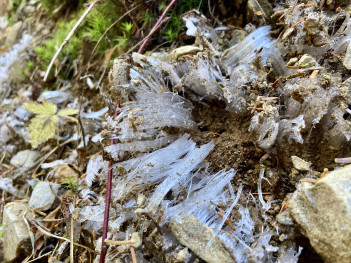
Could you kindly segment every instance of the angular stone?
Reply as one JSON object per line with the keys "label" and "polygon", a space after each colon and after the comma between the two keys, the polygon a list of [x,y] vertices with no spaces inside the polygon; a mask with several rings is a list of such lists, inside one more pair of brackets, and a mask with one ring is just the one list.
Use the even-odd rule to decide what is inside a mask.
{"label": "angular stone", "polygon": [[32,250],[32,246],[30,236],[32,234],[29,230],[23,218],[23,216],[27,219],[33,217],[29,207],[27,203],[23,202],[13,202],[6,205],[4,209],[3,218],[3,236],[4,254],[5,262],[21,262],[24,258],[30,254]]}
{"label": "angular stone", "polygon": [[215,234],[212,229],[206,226],[201,222],[195,217],[195,216],[191,215],[183,219],[181,223],[174,221],[170,223],[170,228],[172,232],[182,245],[186,246],[191,250],[199,257],[205,261],[211,263],[225,262],[228,263],[236,261],[226,249],[222,243],[216,235],[210,247],[206,247],[208,243]]}
{"label": "angular stone", "polygon": [[21,167],[29,169],[33,167],[35,165],[35,161],[42,155],[37,151],[31,150],[25,150],[19,152],[12,158],[10,162],[13,166],[17,167]]}
{"label": "angular stone", "polygon": [[273,8],[270,2],[266,0],[248,0],[247,5],[247,10],[251,13],[263,12],[263,16],[268,19],[271,15],[273,11]]}
{"label": "angular stone", "polygon": [[55,184],[47,182],[38,182],[35,186],[30,199],[29,204],[31,208],[45,211],[51,208],[55,202],[56,196],[60,186],[59,184]]}
{"label": "angular stone", "polygon": [[344,57],[343,61],[343,65],[349,70],[351,70],[351,43],[350,43],[347,48],[347,50]]}
{"label": "angular stone", "polygon": [[15,43],[17,39],[18,33],[22,25],[22,21],[18,21],[12,26],[7,36],[5,41],[5,45],[8,47],[10,47]]}
{"label": "angular stone", "polygon": [[300,227],[302,231],[309,239],[311,244],[317,252],[322,256],[326,263],[336,262],[341,263],[351,262],[351,252],[350,254],[351,241],[351,165],[349,165],[328,173],[314,184],[303,182],[299,190],[296,191],[289,203],[288,210],[295,223]]}
{"label": "angular stone", "polygon": [[22,12],[23,12],[25,16],[29,16],[33,15],[35,11],[35,7],[30,5],[26,5],[28,6],[24,6]]}
{"label": "angular stone", "polygon": [[296,156],[291,156],[291,158],[294,168],[300,171],[309,171],[310,169],[311,163],[308,162]]}
{"label": "angular stone", "polygon": [[306,68],[307,67],[312,67],[316,65],[316,60],[311,56],[307,54],[305,54],[300,58],[299,62],[299,66],[302,67]]}

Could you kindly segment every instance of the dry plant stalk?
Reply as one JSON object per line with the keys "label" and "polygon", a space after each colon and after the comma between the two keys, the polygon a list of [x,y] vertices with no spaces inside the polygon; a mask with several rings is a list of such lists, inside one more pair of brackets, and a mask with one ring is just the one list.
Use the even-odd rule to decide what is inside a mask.
{"label": "dry plant stalk", "polygon": [[96,0],[92,2],[88,8],[80,18],[67,36],[61,45],[52,59],[50,63],[46,72],[43,80],[46,81],[48,77],[50,72],[53,65],[63,48],[69,41],[79,26],[84,20],[86,17],[92,10],[96,3],[100,1],[101,0]]}

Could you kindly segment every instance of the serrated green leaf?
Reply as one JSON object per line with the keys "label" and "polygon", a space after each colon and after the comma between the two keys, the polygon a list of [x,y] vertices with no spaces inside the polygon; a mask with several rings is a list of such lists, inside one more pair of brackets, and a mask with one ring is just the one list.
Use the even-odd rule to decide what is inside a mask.
{"label": "serrated green leaf", "polygon": [[29,137],[31,144],[33,148],[37,148],[39,144],[45,142],[54,136],[59,123],[59,117],[56,115],[38,115],[33,118],[32,119],[30,124],[29,127],[30,132]]}
{"label": "serrated green leaf", "polygon": [[56,115],[62,117],[66,117],[68,115],[72,115],[77,114],[79,110],[77,109],[75,109],[68,108],[60,110],[58,114]]}
{"label": "serrated green leaf", "polygon": [[51,102],[45,101],[41,104],[33,101],[29,102],[24,104],[24,109],[31,112],[35,114],[46,115],[55,115],[57,111],[57,106]]}

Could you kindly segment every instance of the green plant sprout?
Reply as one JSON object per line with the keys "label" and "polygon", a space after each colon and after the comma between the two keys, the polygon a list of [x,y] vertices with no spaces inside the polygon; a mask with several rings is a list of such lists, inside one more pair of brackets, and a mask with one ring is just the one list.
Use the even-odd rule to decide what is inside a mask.
{"label": "green plant sprout", "polygon": [[116,39],[117,43],[118,41],[118,46],[122,49],[123,49],[127,48],[130,44],[131,38],[132,29],[133,25],[131,22],[123,22],[121,25],[122,32],[122,36],[118,36]]}
{"label": "green plant sprout", "polygon": [[61,184],[64,188],[69,190],[73,193],[76,193],[78,191],[79,185],[79,181],[78,177],[67,177],[65,182],[64,182]]}

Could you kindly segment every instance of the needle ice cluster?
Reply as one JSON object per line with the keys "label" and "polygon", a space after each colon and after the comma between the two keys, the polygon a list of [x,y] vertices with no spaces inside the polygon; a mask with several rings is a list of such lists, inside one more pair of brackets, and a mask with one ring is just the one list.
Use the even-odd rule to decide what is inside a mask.
{"label": "needle ice cluster", "polygon": [[30,47],[31,45],[32,36],[28,35],[29,34],[24,34],[22,38],[19,42],[19,43],[13,45],[8,52],[6,52],[0,56],[0,87],[9,80],[17,79],[15,78],[18,73],[19,66],[21,66],[23,62],[25,54],[26,49]]}

